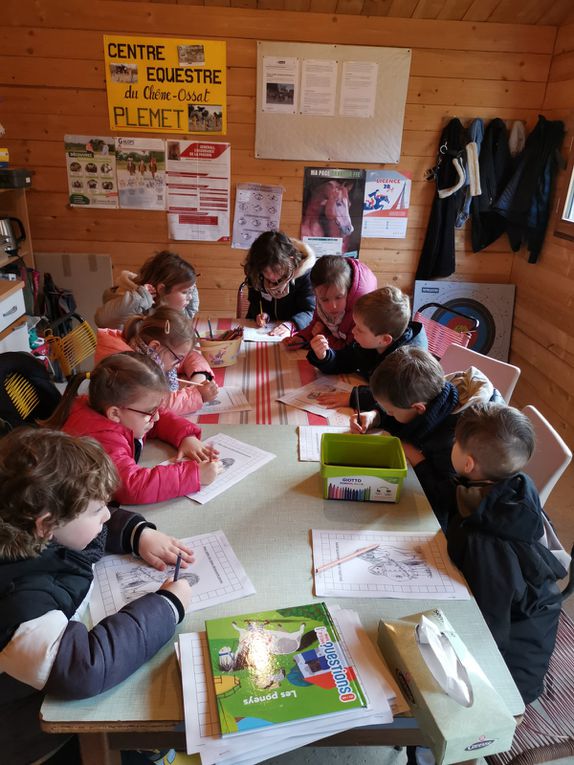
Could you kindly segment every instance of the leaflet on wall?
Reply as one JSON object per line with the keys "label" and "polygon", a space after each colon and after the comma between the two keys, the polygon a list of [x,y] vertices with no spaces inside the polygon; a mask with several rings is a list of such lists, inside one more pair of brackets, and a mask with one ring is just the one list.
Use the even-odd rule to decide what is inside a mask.
{"label": "leaflet on wall", "polygon": [[165,144],[164,139],[116,137],[116,165],[120,207],[130,209],[165,210]]}
{"label": "leaflet on wall", "polygon": [[96,208],[118,208],[118,196],[116,176],[116,160],[114,138],[109,136],[71,135],[64,135],[69,194],[69,205],[74,206],[88,206]]}
{"label": "leaflet on wall", "polygon": [[177,240],[202,241],[229,241],[230,230],[230,144],[217,142],[168,140],[166,156],[168,224],[170,238]]}
{"label": "leaflet on wall", "polygon": [[304,236],[303,239],[304,243],[311,247],[317,258],[324,255],[342,255],[342,249],[343,241],[342,237],[330,237]]}
{"label": "leaflet on wall", "polygon": [[342,68],[341,90],[339,104],[339,116],[363,118],[374,118],[376,101],[378,70],[378,63],[371,61],[344,61]]}
{"label": "leaflet on wall", "polygon": [[236,194],[232,241],[232,248],[248,249],[255,240],[264,232],[279,229],[283,191],[283,187],[266,185],[254,183],[241,183],[236,185]]}
{"label": "leaflet on wall", "polygon": [[385,170],[367,171],[363,207],[362,236],[368,238],[406,238],[411,188],[411,174]]}
{"label": "leaflet on wall", "polygon": [[302,65],[301,90],[301,98],[300,113],[315,116],[335,116],[337,76],[338,67],[336,60],[326,60],[304,59]]}
{"label": "leaflet on wall", "polygon": [[296,113],[299,99],[299,60],[294,57],[281,58],[266,56],[263,59],[263,99],[262,110],[268,112]]}

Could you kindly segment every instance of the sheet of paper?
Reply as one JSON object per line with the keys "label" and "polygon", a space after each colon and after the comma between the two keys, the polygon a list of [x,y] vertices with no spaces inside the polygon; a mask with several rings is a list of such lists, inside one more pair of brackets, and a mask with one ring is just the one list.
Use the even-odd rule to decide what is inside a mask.
{"label": "sheet of paper", "polygon": [[323,433],[349,433],[349,427],[325,426],[298,426],[299,444],[299,461],[320,461],[321,441]]}
{"label": "sheet of paper", "polygon": [[263,56],[263,78],[262,111],[280,113],[296,113],[298,107],[299,93],[299,59],[294,57],[279,58],[270,56]]}
{"label": "sheet of paper", "polygon": [[326,60],[304,59],[302,63],[300,113],[317,116],[335,116],[337,73],[338,65],[336,60]]}
{"label": "sheet of paper", "polygon": [[317,414],[326,418],[329,424],[349,428],[349,419],[353,410],[349,407],[342,407],[338,409],[330,409],[318,403],[317,398],[322,393],[346,392],[350,394],[353,386],[343,382],[333,377],[318,377],[315,381],[295,390],[288,391],[276,400],[291,406]]}
{"label": "sheet of paper", "polygon": [[275,458],[276,455],[243,442],[224,434],[218,434],[205,440],[204,443],[212,445],[219,451],[220,459],[223,464],[223,472],[218,475],[213,483],[202,488],[198,492],[186,496],[201,504],[204,504],[228,489]]}
{"label": "sheet of paper", "polygon": [[236,194],[232,241],[232,248],[248,249],[251,245],[263,232],[279,229],[283,191],[283,187],[266,185],[254,183],[238,183],[236,187]]}
{"label": "sheet of paper", "polygon": [[342,237],[312,236],[303,236],[303,241],[311,247],[317,257],[325,255],[342,255],[343,239]]}
{"label": "sheet of paper", "polygon": [[[243,567],[237,558],[222,530],[183,539],[184,543],[193,549],[195,557],[194,563],[180,570],[180,577],[187,579],[192,588],[193,595],[191,604],[187,610],[191,612],[254,594],[255,590]],[[159,571],[130,555],[109,555],[101,559],[94,567],[94,585],[90,601],[90,613],[93,624],[114,613],[130,602],[150,592],[155,592],[166,579],[173,575],[173,571]]]}
{"label": "sheet of paper", "polygon": [[243,341],[251,342],[281,343],[283,337],[281,336],[268,334],[277,326],[277,323],[270,324],[265,327],[258,328],[256,327],[244,327]]}
{"label": "sheet of paper", "polygon": [[[435,532],[345,531],[319,530],[313,529],[312,533],[313,565],[316,595],[328,597],[386,597],[408,599],[442,600],[453,599],[457,600],[468,599],[470,595],[462,576],[449,559],[446,547],[446,541],[442,532]],[[359,549],[375,543],[379,545],[377,549],[317,573],[316,568],[350,554]]]}
{"label": "sheet of paper", "polygon": [[109,136],[97,136],[91,135],[64,135],[69,194],[68,202],[71,206],[99,208],[118,208],[118,197],[116,173],[116,158],[114,138]]}
{"label": "sheet of paper", "polygon": [[378,76],[378,63],[369,61],[344,61],[342,68],[341,88],[339,106],[339,116],[362,118],[373,118],[375,111],[377,82]]}
{"label": "sheet of paper", "polygon": [[121,208],[158,210],[165,210],[165,143],[163,139],[151,138],[115,137],[116,151],[116,164],[119,195],[119,203]]}
{"label": "sheet of paper", "polygon": [[362,237],[401,238],[406,237],[412,180],[410,173],[401,173],[389,170],[379,170],[377,171],[367,171],[364,196],[362,232]]}
{"label": "sheet of paper", "polygon": [[247,411],[252,409],[242,389],[237,387],[230,387],[228,388],[220,388],[215,399],[209,402],[204,402],[203,407],[188,418],[193,421],[196,417],[200,415],[239,411]]}

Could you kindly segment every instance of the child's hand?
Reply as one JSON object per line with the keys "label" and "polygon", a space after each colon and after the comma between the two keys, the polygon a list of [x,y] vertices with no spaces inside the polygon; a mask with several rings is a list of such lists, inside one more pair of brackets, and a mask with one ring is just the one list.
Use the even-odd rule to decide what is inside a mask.
{"label": "child's hand", "polygon": [[363,434],[375,426],[378,418],[378,412],[375,410],[360,412],[360,422],[356,412],[350,417],[350,429],[352,433],[359,433]]}
{"label": "child's hand", "polygon": [[261,313],[256,316],[255,320],[257,327],[261,328],[266,326],[270,319],[269,315],[265,313]]}
{"label": "child's hand", "polygon": [[324,335],[320,334],[312,338],[310,345],[317,358],[321,360],[325,359],[329,346],[328,342]]}
{"label": "child's hand", "polygon": [[175,582],[171,579],[166,580],[158,590],[165,590],[169,591],[175,595],[181,603],[184,609],[186,611],[192,601],[192,590],[188,581],[184,578],[180,578]]}
{"label": "child's hand", "polygon": [[200,463],[199,468],[199,474],[200,484],[203,486],[211,484],[215,479],[217,475],[223,471],[222,463],[218,460],[212,460],[214,461]]}
{"label": "child's hand", "polygon": [[272,336],[285,337],[290,336],[293,328],[292,322],[285,322],[278,325],[272,330],[268,334]]}
{"label": "child's hand", "polygon": [[157,293],[156,289],[153,285],[148,283],[144,285],[145,288],[151,296],[155,297]]}
{"label": "child's hand", "polygon": [[402,441],[403,450],[406,458],[412,467],[416,467],[419,463],[425,460],[425,457],[422,451],[421,451],[411,444],[406,442]]}
{"label": "child's hand", "polygon": [[216,382],[212,380],[213,381],[206,380],[199,388],[200,393],[203,401],[206,402],[212,401],[217,395],[219,388]]}
{"label": "child's hand", "polygon": [[325,327],[323,323],[319,321],[315,322],[311,330],[312,335],[314,336],[325,333]]}
{"label": "child's hand", "polygon": [[194,556],[192,550],[175,538],[164,533],[147,527],[142,531],[139,541],[138,553],[140,557],[150,565],[158,570],[162,571],[166,569],[166,565],[175,565],[179,552],[183,556],[181,565],[184,569],[190,563],[194,562]]}
{"label": "child's hand", "polygon": [[331,409],[336,409],[342,407],[348,407],[350,395],[348,392],[334,391],[336,392],[326,392],[317,396],[317,402],[321,405]]}
{"label": "child's hand", "polygon": [[202,463],[215,459],[219,456],[219,452],[210,445],[203,444],[199,439],[193,436],[188,436],[181,441],[175,460],[178,461],[186,457],[191,460]]}

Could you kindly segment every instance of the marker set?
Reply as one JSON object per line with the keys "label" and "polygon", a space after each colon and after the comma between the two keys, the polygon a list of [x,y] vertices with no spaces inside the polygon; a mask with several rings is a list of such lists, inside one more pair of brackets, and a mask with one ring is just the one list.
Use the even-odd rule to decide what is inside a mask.
{"label": "marker set", "polygon": [[356,488],[337,485],[329,482],[328,491],[328,499],[338,499],[352,501],[370,501],[371,497],[371,488]]}

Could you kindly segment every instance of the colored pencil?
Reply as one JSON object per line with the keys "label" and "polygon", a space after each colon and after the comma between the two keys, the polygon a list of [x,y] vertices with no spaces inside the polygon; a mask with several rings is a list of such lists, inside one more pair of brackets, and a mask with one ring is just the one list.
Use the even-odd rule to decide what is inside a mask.
{"label": "colored pencil", "polygon": [[355,550],[355,551],[336,560],[331,561],[315,568],[315,574],[351,560],[365,553],[372,551],[380,545],[377,543]]}
{"label": "colored pencil", "polygon": [[173,580],[174,582],[178,580],[179,576],[181,563],[182,559],[182,554],[181,551],[178,555],[175,567],[174,575]]}
{"label": "colored pencil", "polygon": [[360,406],[359,391],[359,387],[355,385],[354,390],[355,406],[357,417],[357,423],[360,428],[361,426]]}
{"label": "colored pencil", "polygon": [[211,323],[209,317],[207,320],[209,329],[210,339],[214,339],[214,337]]}

